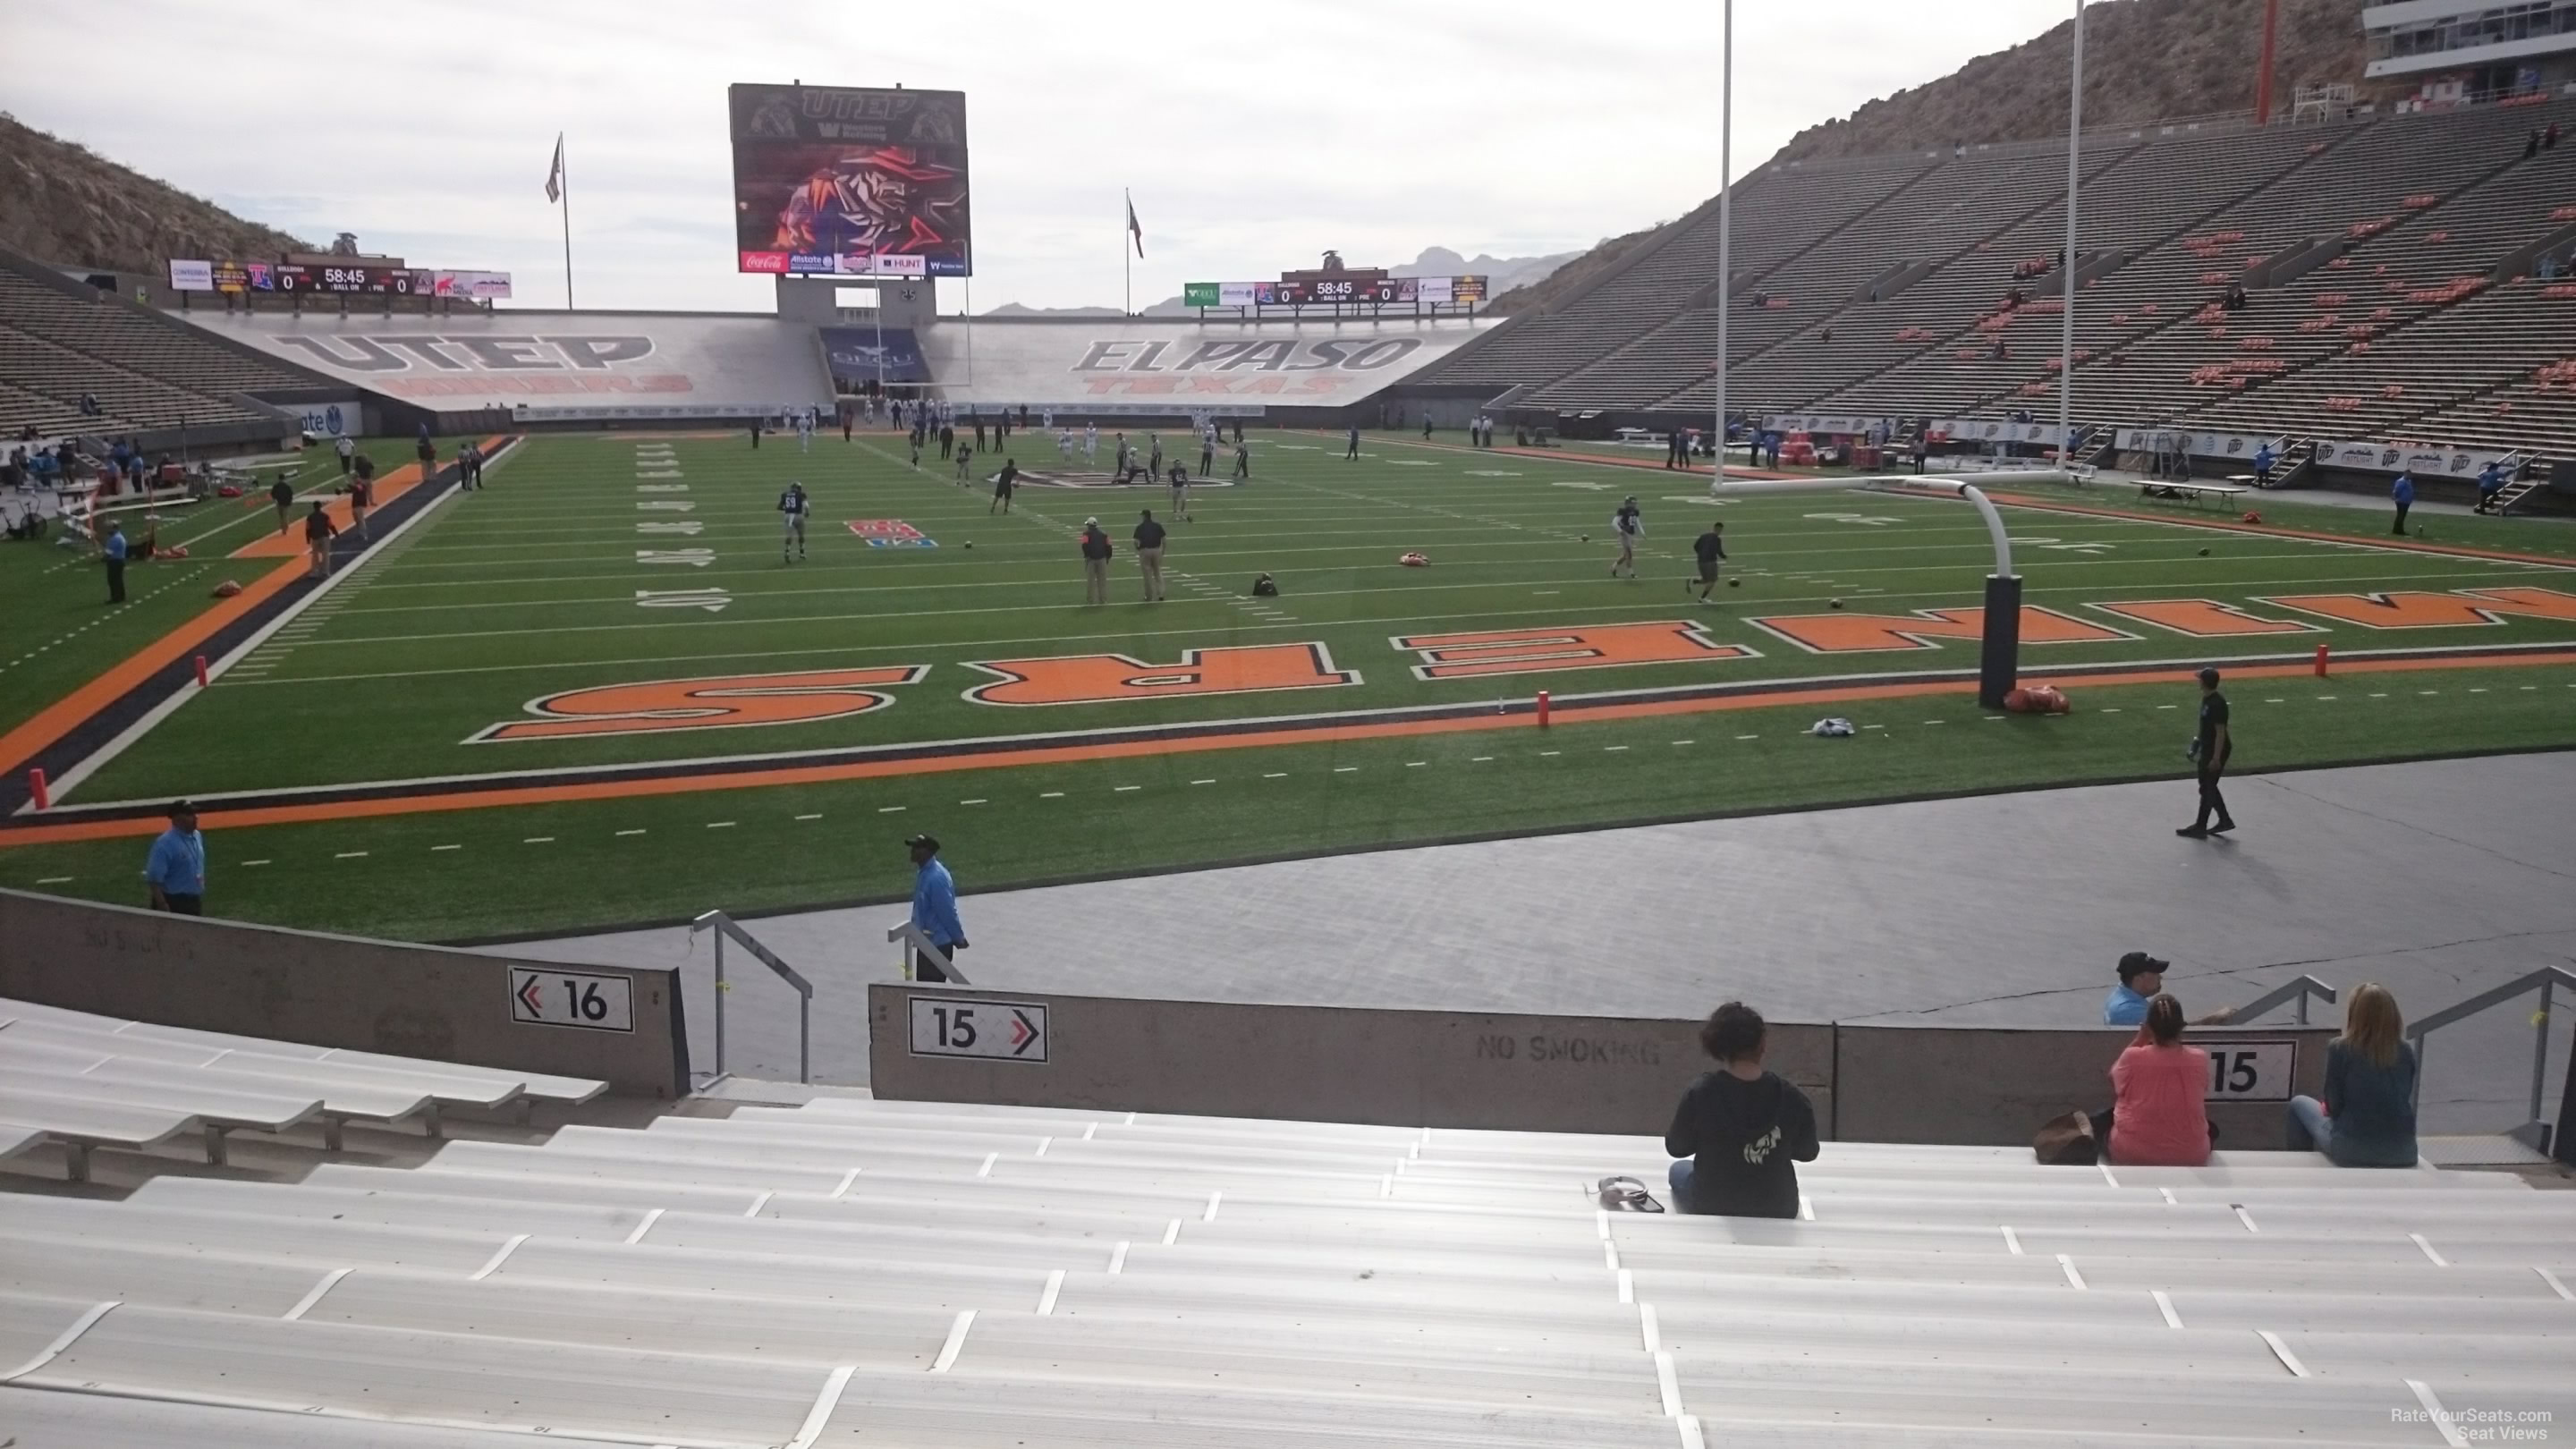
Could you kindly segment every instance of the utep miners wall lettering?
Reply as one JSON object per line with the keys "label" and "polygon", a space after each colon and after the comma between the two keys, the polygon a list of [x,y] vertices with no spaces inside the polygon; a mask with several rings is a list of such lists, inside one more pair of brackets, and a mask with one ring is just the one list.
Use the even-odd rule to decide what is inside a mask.
{"label": "utep miners wall lettering", "polygon": [[534,719],[498,723],[469,738],[466,743],[607,737],[692,729],[814,723],[847,718],[877,710],[894,702],[881,689],[920,682],[929,666],[908,665],[658,681],[589,687],[538,697],[523,707]]}
{"label": "utep miners wall lettering", "polygon": [[1069,705],[1174,696],[1200,696],[1359,685],[1360,672],[1336,668],[1324,643],[1308,642],[1258,646],[1232,646],[1183,651],[1178,664],[1161,665],[1118,654],[970,662],[967,667],[998,676],[997,681],[968,688],[963,697],[979,704],[1010,706]]}
{"label": "utep miners wall lettering", "polygon": [[1416,678],[1428,680],[1617,666],[1759,657],[1754,649],[1712,641],[1696,621],[1656,621],[1561,628],[1394,637],[1390,642],[1396,650],[1417,653],[1422,662],[1412,668]]}

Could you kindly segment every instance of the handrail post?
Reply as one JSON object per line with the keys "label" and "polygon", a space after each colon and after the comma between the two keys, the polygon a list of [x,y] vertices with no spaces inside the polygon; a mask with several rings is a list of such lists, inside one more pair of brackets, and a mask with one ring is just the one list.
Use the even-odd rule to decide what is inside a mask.
{"label": "handrail post", "polygon": [[715,1002],[715,1059],[716,1075],[719,1079],[726,1074],[725,1059],[725,1001],[729,990],[725,970],[725,932],[717,930],[714,941]]}
{"label": "handrail post", "polygon": [[[2545,1090],[2544,1084],[2548,1055],[2550,1019],[2555,977],[2543,978],[2540,988],[2540,1005],[2535,1017],[2535,1051],[2528,1123],[2542,1122],[2542,1106]],[[2560,1130],[2566,1130],[2570,1124],[2560,1123]]]}

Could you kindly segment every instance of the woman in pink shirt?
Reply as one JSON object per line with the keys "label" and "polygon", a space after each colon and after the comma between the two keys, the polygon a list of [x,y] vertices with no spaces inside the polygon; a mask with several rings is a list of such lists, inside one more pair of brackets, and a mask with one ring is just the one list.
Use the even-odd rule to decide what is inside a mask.
{"label": "woman in pink shirt", "polygon": [[2122,1052],[2109,1071],[2116,1095],[2108,1151],[2112,1163],[2133,1166],[2202,1166],[2208,1162],[2211,1138],[2204,1103],[2210,1065],[2206,1052],[2180,1043],[2186,1020],[2177,998],[2161,993],[2150,1001],[2146,1017],[2133,1043]]}

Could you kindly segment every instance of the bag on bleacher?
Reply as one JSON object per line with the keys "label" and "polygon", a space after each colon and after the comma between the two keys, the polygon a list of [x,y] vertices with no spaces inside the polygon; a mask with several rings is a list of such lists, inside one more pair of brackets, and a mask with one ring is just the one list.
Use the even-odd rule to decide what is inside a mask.
{"label": "bag on bleacher", "polygon": [[2071,1111],[2050,1120],[2039,1129],[2033,1140],[2035,1159],[2043,1165],[2088,1166],[2100,1161],[2100,1145],[2094,1134],[2092,1121],[2083,1111]]}

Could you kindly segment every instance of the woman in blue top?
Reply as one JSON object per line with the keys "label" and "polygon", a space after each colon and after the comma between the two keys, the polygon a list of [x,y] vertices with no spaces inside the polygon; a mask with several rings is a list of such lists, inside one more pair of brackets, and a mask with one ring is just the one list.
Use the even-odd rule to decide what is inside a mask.
{"label": "woman in blue top", "polygon": [[2392,996],[2382,985],[2364,984],[2353,992],[2343,1033],[2328,1045],[2323,1100],[2299,1095],[2289,1103],[2289,1147],[2295,1151],[2312,1147],[2340,1166],[2412,1167],[2417,1161],[2415,1097],[2417,1061],[2413,1048],[2402,1039],[2402,1018]]}

